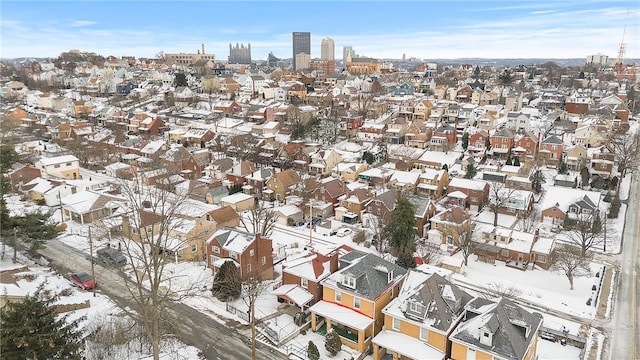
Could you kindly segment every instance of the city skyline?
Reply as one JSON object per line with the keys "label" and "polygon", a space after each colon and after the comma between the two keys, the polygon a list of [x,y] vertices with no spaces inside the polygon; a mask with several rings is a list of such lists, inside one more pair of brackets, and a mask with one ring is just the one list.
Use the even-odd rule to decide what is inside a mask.
{"label": "city skyline", "polygon": [[[0,50],[3,58],[28,57],[56,57],[61,53],[72,49],[118,56],[154,57],[158,52],[173,53],[195,53],[204,43],[207,50],[221,60],[227,59],[230,43],[251,43],[252,59],[265,60],[269,52],[281,58],[291,58],[292,31],[311,32],[311,58],[320,58],[321,39],[328,38],[334,39],[337,52],[349,44],[357,54],[368,57],[401,59],[404,53],[407,58],[583,58],[587,55],[601,53],[616,59],[623,34],[626,45],[625,58],[640,58],[640,7],[636,1],[522,1],[514,4],[504,1],[485,2],[475,1],[388,2],[378,1],[308,1],[228,2],[224,1],[162,2],[136,1],[124,2],[74,1],[2,1]],[[327,21],[309,21],[310,17]],[[177,27],[177,18],[184,21]]]}

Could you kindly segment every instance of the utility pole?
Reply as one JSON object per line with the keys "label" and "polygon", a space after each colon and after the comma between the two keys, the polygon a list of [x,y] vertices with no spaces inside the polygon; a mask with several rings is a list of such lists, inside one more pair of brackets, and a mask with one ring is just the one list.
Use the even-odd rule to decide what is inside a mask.
{"label": "utility pole", "polygon": [[312,200],[313,199],[309,198],[309,240],[309,245],[312,246],[312,239],[313,225],[312,206]]}
{"label": "utility pole", "polygon": [[91,274],[93,281],[94,279],[93,293],[93,297],[96,297],[96,287],[97,283],[95,278],[94,265],[93,254],[93,250],[91,232],[91,226],[89,226],[88,231],[88,236],[90,248],[90,254],[91,270]]}
{"label": "utility pole", "polygon": [[61,224],[64,223],[63,208],[62,209],[61,195],[60,190],[58,190],[59,206],[60,206],[61,216]]}

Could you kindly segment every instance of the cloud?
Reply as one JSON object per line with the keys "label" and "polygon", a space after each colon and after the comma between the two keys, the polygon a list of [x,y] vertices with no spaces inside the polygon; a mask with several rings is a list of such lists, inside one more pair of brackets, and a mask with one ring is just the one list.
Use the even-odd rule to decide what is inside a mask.
{"label": "cloud", "polygon": [[84,20],[77,20],[72,22],[68,25],[71,27],[84,27],[88,26],[95,25],[98,23],[94,21]]}
{"label": "cloud", "polygon": [[542,10],[540,11],[535,11],[531,12],[531,15],[541,15],[553,13],[557,12],[554,10]]}

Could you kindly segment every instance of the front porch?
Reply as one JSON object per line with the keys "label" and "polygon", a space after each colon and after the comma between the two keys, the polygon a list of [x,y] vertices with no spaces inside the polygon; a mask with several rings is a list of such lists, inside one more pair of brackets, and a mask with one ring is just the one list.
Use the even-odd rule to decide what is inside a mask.
{"label": "front porch", "polygon": [[373,326],[374,320],[358,312],[343,306],[325,301],[320,301],[314,305],[309,309],[312,315],[311,320],[311,330],[325,336],[328,331],[332,329],[340,336],[343,345],[353,349],[359,352],[364,352],[370,348],[373,332]]}

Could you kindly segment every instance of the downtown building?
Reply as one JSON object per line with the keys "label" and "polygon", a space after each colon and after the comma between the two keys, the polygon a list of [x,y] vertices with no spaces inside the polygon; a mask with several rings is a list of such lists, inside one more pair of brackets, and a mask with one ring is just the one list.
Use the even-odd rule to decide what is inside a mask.
{"label": "downtown building", "polygon": [[[310,32],[293,32],[292,35],[293,64],[293,71],[302,68],[297,64],[297,60],[296,58],[298,54],[305,54],[309,57],[301,56],[298,58],[302,59],[310,59],[311,53],[311,37]],[[308,67],[309,63],[307,62],[306,66]]]}
{"label": "downtown building", "polygon": [[184,65],[193,64],[200,60],[209,61],[215,62],[215,54],[205,54],[205,47],[203,43],[201,46],[201,50],[199,50],[195,53],[165,54],[165,60],[169,62],[174,62],[177,64],[182,64]]}
{"label": "downtown building", "polygon": [[324,38],[321,42],[321,60],[335,60],[335,43],[333,39],[329,38]]}

